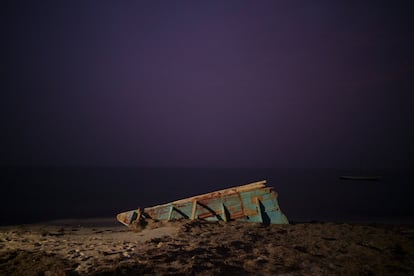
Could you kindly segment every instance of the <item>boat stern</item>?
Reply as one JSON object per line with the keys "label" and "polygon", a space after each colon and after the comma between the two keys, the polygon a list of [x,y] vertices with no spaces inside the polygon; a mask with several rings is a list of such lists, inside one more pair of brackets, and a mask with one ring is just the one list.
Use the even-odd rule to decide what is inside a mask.
{"label": "boat stern", "polygon": [[117,216],[117,219],[118,221],[126,226],[129,226],[138,219],[140,212],[140,210],[138,209],[136,210],[129,211],[121,213],[120,212]]}

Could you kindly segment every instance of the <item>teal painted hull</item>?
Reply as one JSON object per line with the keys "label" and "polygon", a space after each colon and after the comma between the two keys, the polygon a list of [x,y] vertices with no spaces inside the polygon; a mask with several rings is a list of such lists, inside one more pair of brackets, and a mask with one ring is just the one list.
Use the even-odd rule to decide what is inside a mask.
{"label": "teal painted hull", "polygon": [[117,219],[126,226],[135,226],[141,224],[148,219],[160,220],[195,219],[201,219],[209,221],[231,221],[235,220],[239,221],[263,223],[264,224],[287,224],[288,220],[281,210],[278,203],[277,194],[271,187],[265,187],[266,180],[255,183],[223,190],[172,202],[170,203],[147,208],[128,211],[118,214]]}

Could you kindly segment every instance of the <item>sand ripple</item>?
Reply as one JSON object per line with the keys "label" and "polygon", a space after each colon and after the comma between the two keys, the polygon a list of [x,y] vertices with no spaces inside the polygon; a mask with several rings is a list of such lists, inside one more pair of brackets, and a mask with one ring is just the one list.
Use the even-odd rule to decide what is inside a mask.
{"label": "sand ripple", "polygon": [[138,274],[233,275],[366,275],[414,275],[414,226],[319,223],[306,223],[290,225],[278,225],[264,226],[259,224],[232,222],[226,224],[184,220],[170,223],[156,223],[141,231],[132,231],[120,225],[99,225],[99,223],[83,223],[63,221],[54,225],[30,225],[0,228],[0,275],[134,275]]}

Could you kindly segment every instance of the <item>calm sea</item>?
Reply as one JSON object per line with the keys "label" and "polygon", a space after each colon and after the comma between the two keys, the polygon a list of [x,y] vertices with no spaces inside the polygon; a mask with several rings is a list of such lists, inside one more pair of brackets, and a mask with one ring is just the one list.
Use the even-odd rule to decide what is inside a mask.
{"label": "calm sea", "polygon": [[[273,186],[278,193],[280,206],[290,221],[312,221],[414,223],[414,189],[412,184],[413,174],[407,170],[363,170],[341,169],[211,169],[104,167],[0,167],[1,190],[0,209],[0,225],[38,222],[57,219],[97,217],[114,217],[119,212],[141,207],[156,205],[199,194],[266,179],[269,186]],[[370,181],[354,180],[340,180],[341,175],[382,176],[379,180]]]}

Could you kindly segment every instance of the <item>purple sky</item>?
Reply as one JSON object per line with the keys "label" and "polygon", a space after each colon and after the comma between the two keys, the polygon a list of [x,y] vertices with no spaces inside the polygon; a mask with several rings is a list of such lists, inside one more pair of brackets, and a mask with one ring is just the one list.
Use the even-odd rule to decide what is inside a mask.
{"label": "purple sky", "polygon": [[11,1],[0,8],[1,32],[0,165],[112,165],[218,167],[408,167],[414,153],[413,117],[414,41],[413,7],[409,1],[365,1],[364,5],[356,1],[286,1],[284,5],[278,1],[148,1],[144,2],[104,1],[30,1],[26,3]]}

